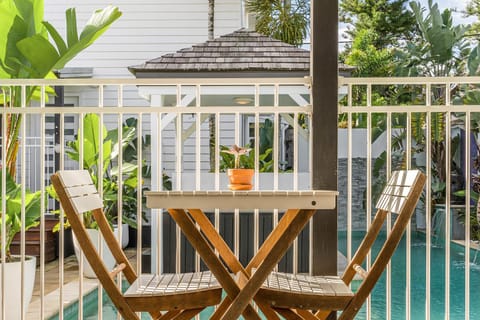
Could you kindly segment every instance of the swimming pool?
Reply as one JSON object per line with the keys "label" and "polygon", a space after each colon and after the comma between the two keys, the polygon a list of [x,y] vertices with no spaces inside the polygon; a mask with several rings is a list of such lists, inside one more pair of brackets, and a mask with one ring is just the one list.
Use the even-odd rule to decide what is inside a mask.
{"label": "swimming pool", "polygon": [[[426,297],[426,253],[425,234],[418,232],[412,232],[411,263],[411,320],[425,319]],[[431,255],[431,270],[430,274],[431,288],[430,315],[431,319],[445,319],[445,242],[434,238],[432,242]],[[450,248],[451,252],[450,269],[450,319],[455,320],[465,319],[465,248],[452,242]],[[406,291],[405,287],[406,279],[406,247],[404,238],[392,258],[391,307],[393,320],[406,319]],[[480,254],[475,258],[476,251],[471,250],[470,278],[470,319],[480,319],[480,300],[477,293],[480,289]],[[386,319],[386,283],[384,274],[379,281],[373,291],[371,300],[372,310],[371,308],[372,319]],[[342,253],[346,254],[346,233],[339,233],[339,249]],[[354,231],[351,238],[355,249],[363,238],[364,233]],[[357,319],[365,319],[365,306],[356,318]],[[374,256],[379,251],[380,247],[379,241],[373,247]],[[384,241],[386,235],[380,235],[379,240]]]}
{"label": "swimming pool", "polygon": [[[426,255],[425,234],[413,231],[412,236],[411,261],[412,266],[411,297],[411,320],[418,320],[425,319],[426,287]],[[465,319],[465,278],[464,257],[465,249],[461,246],[453,243],[449,246],[451,250],[450,275],[450,319],[455,320]],[[430,311],[431,319],[445,319],[444,309],[445,299],[445,255],[444,242],[434,239],[431,251],[431,262],[432,270],[430,274],[431,284],[431,301]],[[406,311],[405,303],[406,299],[405,279],[406,251],[405,239],[403,239],[392,259],[391,307],[393,320],[405,319]],[[472,250],[471,257],[472,261],[470,269],[470,319],[480,319],[480,300],[477,293],[480,289],[480,253],[475,261],[475,251]],[[384,274],[374,289],[371,298],[371,308],[372,319],[386,319],[386,284]],[[97,289],[84,298],[84,319],[97,319],[98,310],[97,305]],[[104,293],[103,320],[116,320],[116,310]],[[74,304],[64,310],[64,319],[78,319],[78,304]],[[346,232],[339,232],[338,243],[339,249],[342,253],[346,254]],[[352,236],[353,248],[357,247],[365,234],[361,232],[354,232]],[[374,256],[380,250],[380,241],[385,240],[385,235],[380,235],[373,248]],[[200,318],[206,320],[213,311],[211,307],[201,313]],[[356,319],[365,319],[366,311],[363,307]],[[141,319],[151,319],[147,314]],[[49,319],[57,320],[59,316]]]}
{"label": "swimming pool", "polygon": [[[84,296],[83,303],[83,320],[98,320],[98,289],[96,289]],[[102,320],[117,320],[117,314],[116,309],[114,305],[104,291],[103,292]],[[63,314],[65,320],[78,320],[78,301],[69,306],[64,308],[64,312]],[[213,312],[213,308],[208,308],[200,314],[200,320],[207,320]],[[142,320],[151,320],[151,317],[147,314],[142,313]],[[47,320],[58,320],[60,315],[55,315]]]}

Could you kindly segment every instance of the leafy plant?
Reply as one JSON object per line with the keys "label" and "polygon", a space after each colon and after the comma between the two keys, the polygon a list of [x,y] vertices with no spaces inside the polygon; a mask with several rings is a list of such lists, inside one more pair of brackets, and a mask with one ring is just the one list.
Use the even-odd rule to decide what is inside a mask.
{"label": "leafy plant", "polygon": [[[472,199],[476,204],[470,212],[470,239],[476,241],[480,241],[480,208],[479,195],[478,191],[480,191],[479,188],[480,177],[475,174],[473,180],[474,186],[473,184],[473,189],[470,194]],[[465,221],[466,215],[465,211],[461,210],[463,211],[459,211],[458,219],[461,224],[465,225]],[[455,193],[456,196],[465,197],[465,190],[460,190]]]}
{"label": "leafy plant", "polygon": [[391,50],[385,49],[386,48],[379,49],[375,47],[374,43],[380,36],[371,30],[364,29],[359,31],[358,32],[354,40],[350,51],[346,57],[345,62],[349,65],[357,67],[353,72],[355,76],[374,77],[391,75],[392,69],[393,69],[392,62],[393,59]]}
{"label": "leafy plant", "polygon": [[[25,202],[22,201],[22,189],[21,185],[16,183],[7,171],[6,176],[6,209],[5,222],[6,236],[5,250],[7,262],[12,260],[10,252],[10,247],[14,237],[17,233],[21,231],[22,222],[21,218],[22,206],[25,206],[25,217],[24,221],[25,225],[25,230],[27,230],[38,225],[41,212],[41,191],[33,192],[29,190],[25,190]],[[2,221],[0,212],[0,233],[2,229],[1,226]],[[0,182],[0,195],[2,194],[2,185]],[[0,169],[0,178],[3,173]],[[0,202],[2,200],[0,196]]]}
{"label": "leafy plant", "polygon": [[397,45],[401,41],[409,40],[415,30],[415,19],[411,11],[408,10],[406,4],[409,0],[378,0],[374,1],[364,0],[343,0],[339,2],[339,21],[345,23],[347,28],[346,33],[351,39],[356,39],[359,33],[365,30],[382,36],[375,39],[373,45],[379,50]]}
{"label": "leafy plant", "polygon": [[403,48],[397,51],[397,57],[399,61],[397,72],[399,76],[446,76],[461,75],[465,73],[465,63],[470,52],[469,43],[465,40],[465,35],[470,26],[462,25],[454,25],[451,11],[447,8],[441,13],[437,4],[429,0],[428,5],[428,13],[424,15],[426,9],[418,2],[411,2],[410,5],[415,16],[420,33],[416,37],[413,41],[406,42]]}
{"label": "leafy plant", "polygon": [[[235,156],[228,152],[231,149],[226,146],[220,146],[221,150],[220,157],[221,155],[220,164],[220,171],[225,172],[229,168],[235,168]],[[259,155],[259,172],[273,172],[273,165],[272,148],[268,148],[265,152]],[[255,169],[255,156],[254,152],[249,152],[248,155],[239,155],[239,168],[251,169]]]}
{"label": "leafy plant", "polygon": [[[104,125],[100,125],[100,118],[95,114],[88,114],[84,116],[83,139],[83,168],[89,171],[95,184],[99,185],[98,178],[102,177],[104,208],[105,215],[110,223],[115,223],[118,216],[118,195],[121,187],[122,195],[122,220],[136,229],[137,205],[137,191],[139,178],[137,174],[138,162],[137,156],[138,140],[136,132],[137,120],[132,118],[126,120],[120,132],[116,129],[108,131]],[[80,161],[80,141],[78,135],[76,140],[67,142],[68,150],[66,155],[73,160]],[[85,227],[96,228],[96,223],[91,214],[87,212],[84,216]],[[142,167],[142,175],[150,176],[150,167],[143,162]],[[100,161],[100,130],[102,130],[103,140],[103,157]],[[118,158],[121,147],[123,156],[122,173],[119,169]],[[165,189],[171,189],[171,180],[163,175]],[[149,148],[149,137],[142,138],[142,148]],[[49,193],[55,197],[53,190],[49,187]],[[118,185],[122,179],[122,186]],[[145,211],[142,216],[145,220]],[[120,144],[118,138],[121,134]],[[142,191],[146,190],[145,186]]]}
{"label": "leafy plant", "polygon": [[[242,168],[246,168],[248,167],[244,164],[248,162],[241,162],[241,158],[246,156],[252,149],[247,147],[240,147],[235,144],[230,148],[229,148],[222,146],[221,154],[223,153],[228,154],[232,156],[225,159],[227,159],[224,163],[226,164],[228,168],[232,168],[237,169]],[[233,157],[233,160],[232,162],[232,158]],[[249,168],[251,168],[250,165]]]}
{"label": "leafy plant", "polygon": [[[44,9],[44,0],[2,0],[0,6],[0,78],[14,79],[35,78],[55,78],[53,71],[61,69],[78,54],[89,46],[109,28],[111,24],[121,16],[121,12],[115,7],[110,6],[103,9],[95,11],[86,24],[82,32],[78,34],[75,8],[71,8],[66,11],[66,41],[62,38],[57,30],[49,22],[43,21]],[[18,151],[18,137],[22,114],[9,114],[7,121],[7,134],[5,138],[6,158],[3,162],[10,175],[14,178],[16,174],[15,170]],[[5,105],[2,107],[18,107],[24,104],[28,105],[31,100],[40,97],[38,87],[25,87],[25,101],[22,101],[22,88],[18,86],[2,88],[0,99]],[[54,44],[49,41],[49,36],[53,39]],[[52,93],[51,89],[46,93]]]}
{"label": "leafy plant", "polygon": [[256,13],[256,31],[287,43],[297,46],[301,45],[306,37],[310,13],[309,1],[303,0],[294,0],[290,1],[278,0],[246,0],[246,8],[251,12]]}

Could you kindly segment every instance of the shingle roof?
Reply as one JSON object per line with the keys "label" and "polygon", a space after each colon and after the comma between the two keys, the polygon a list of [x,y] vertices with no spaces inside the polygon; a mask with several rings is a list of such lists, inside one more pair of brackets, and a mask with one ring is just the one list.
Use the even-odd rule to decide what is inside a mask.
{"label": "shingle roof", "polygon": [[257,33],[243,28],[234,32],[209,41],[186,48],[173,53],[166,54],[158,58],[150,60],[141,65],[129,67],[131,73],[142,72],[214,72],[237,71],[309,71],[310,52]]}

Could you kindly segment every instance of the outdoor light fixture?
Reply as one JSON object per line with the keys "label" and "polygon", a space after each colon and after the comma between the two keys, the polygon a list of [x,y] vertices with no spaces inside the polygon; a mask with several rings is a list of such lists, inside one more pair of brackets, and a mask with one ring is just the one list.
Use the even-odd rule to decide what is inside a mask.
{"label": "outdoor light fixture", "polygon": [[234,97],[233,100],[236,104],[242,105],[246,105],[252,103],[253,101],[253,99],[249,97]]}

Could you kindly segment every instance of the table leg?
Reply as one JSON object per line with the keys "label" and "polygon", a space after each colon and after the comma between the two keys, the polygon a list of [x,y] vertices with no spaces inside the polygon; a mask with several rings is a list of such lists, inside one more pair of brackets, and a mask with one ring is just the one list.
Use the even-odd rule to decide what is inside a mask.
{"label": "table leg", "polygon": [[[265,258],[256,271],[249,280],[245,286],[235,298],[223,318],[225,320],[236,320],[255,295],[268,276],[271,271],[280,260],[291,244],[311,218],[316,210],[301,210],[297,213],[289,210],[282,218],[277,227],[280,231],[271,234],[272,238],[270,252]],[[267,250],[262,244],[262,249]]]}
{"label": "table leg", "polygon": [[246,268],[247,273],[250,274],[252,269],[256,268],[264,261],[265,257],[269,255],[272,246],[277,242],[279,238],[289,227],[292,220],[299,214],[300,210],[296,209],[291,209],[286,211],[282,218],[280,220],[276,228],[272,230],[272,231],[262,245],[255,256],[250,261]]}
{"label": "table leg", "polygon": [[242,265],[221,236],[220,236],[211,222],[205,215],[202,210],[196,209],[188,209],[188,210],[192,217],[199,226],[205,236],[219,253],[222,258],[232,272],[236,273],[241,272],[246,275],[244,267]]}
{"label": "table leg", "polygon": [[[204,235],[218,251],[220,256],[230,269],[231,270],[236,273],[240,272],[244,276],[242,277],[250,278],[250,273],[248,273],[227,244],[226,244],[224,240],[219,234],[211,222],[200,209],[188,209],[189,212],[194,220],[199,226]],[[213,320],[219,320],[230,305],[232,300],[228,297],[226,297],[219,306],[214,315],[210,318]],[[269,320],[280,320],[276,312],[268,306],[255,301],[262,312]]]}
{"label": "table leg", "polygon": [[[198,252],[208,267],[215,276],[230,298],[238,296],[241,291],[240,289],[234,280],[230,275],[228,271],[221,261],[216,255],[214,251],[200,231],[196,227],[194,223],[184,210],[180,209],[168,209],[171,216],[179,226],[184,234],[191,244]],[[259,320],[261,319],[257,313],[248,301],[246,304],[242,305],[242,311],[238,314],[236,318],[241,314],[247,319],[252,319]]]}

